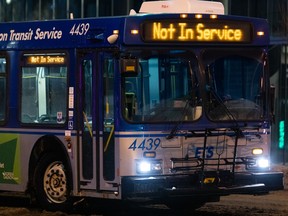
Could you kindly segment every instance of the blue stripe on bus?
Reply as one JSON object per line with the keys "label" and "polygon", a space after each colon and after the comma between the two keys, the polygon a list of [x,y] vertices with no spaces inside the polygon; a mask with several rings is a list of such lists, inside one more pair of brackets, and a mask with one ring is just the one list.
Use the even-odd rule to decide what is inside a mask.
{"label": "blue stripe on bus", "polygon": [[[65,136],[65,131],[58,132],[38,131],[18,130],[0,130],[0,134],[6,134],[10,133],[11,134],[17,134],[36,135],[50,135],[61,136]],[[166,133],[158,133],[152,134],[148,133],[134,134],[136,133],[126,134],[120,134],[122,133],[118,131],[117,133],[117,130],[114,136],[118,138],[126,138],[139,137],[139,138],[143,137],[147,138],[148,137],[166,137],[170,134],[168,132]],[[253,132],[244,132],[244,135],[257,135],[257,134],[261,135],[263,133]],[[225,135],[228,136],[235,136],[235,133],[233,132],[226,132],[228,133],[223,133],[219,135],[221,136]],[[182,133],[184,134],[175,134],[174,137],[183,137],[187,135],[188,134]],[[76,131],[72,132],[71,130],[71,136],[76,136],[77,134],[77,132]],[[268,129],[266,134],[271,134],[271,133]],[[104,134],[100,133],[100,137],[104,136],[102,135]],[[203,134],[201,132],[201,136],[202,135],[204,136],[204,132]],[[94,134],[93,136],[95,137],[96,135]],[[194,136],[190,137],[193,138],[193,137]]]}

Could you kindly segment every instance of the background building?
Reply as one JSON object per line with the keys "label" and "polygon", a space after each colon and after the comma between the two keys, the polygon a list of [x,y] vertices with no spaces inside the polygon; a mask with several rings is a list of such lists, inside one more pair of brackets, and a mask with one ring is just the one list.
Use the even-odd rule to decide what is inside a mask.
{"label": "background building", "polygon": [[[269,50],[269,56],[270,60],[269,65],[270,70],[271,82],[276,87],[275,106],[275,123],[272,128],[272,151],[275,161],[282,162],[288,161],[288,65],[288,0],[283,0],[220,0],[225,6],[226,14],[256,17],[267,19],[270,25],[271,40]],[[71,13],[76,18],[127,15],[132,8],[138,11],[143,0],[0,0],[0,22],[36,20],[61,19],[69,18]]]}
{"label": "background building", "polygon": [[36,20],[59,19],[69,18],[71,12],[72,14],[73,12],[74,18],[93,17],[104,16],[114,16],[127,14],[130,10],[130,8],[139,8],[142,2],[141,0],[0,0],[0,7],[1,11],[0,16],[1,21],[13,21]]}

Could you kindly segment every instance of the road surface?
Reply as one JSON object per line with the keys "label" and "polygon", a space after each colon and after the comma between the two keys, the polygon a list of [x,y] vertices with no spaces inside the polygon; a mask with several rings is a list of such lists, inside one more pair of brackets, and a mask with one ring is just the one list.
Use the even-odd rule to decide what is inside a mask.
{"label": "road surface", "polygon": [[[222,197],[220,202],[214,203],[209,203],[197,210],[193,215],[202,216],[244,216],[242,215],[249,216],[288,216],[288,190],[283,191],[271,192],[270,194],[261,196],[243,195],[233,195]],[[111,215],[120,216],[142,216],[146,215],[153,216],[178,216],[177,212],[175,213],[171,212],[167,207],[162,205],[144,206],[143,207],[119,209],[112,205],[107,207],[108,209],[112,209],[116,210],[108,213],[98,213],[91,208],[91,205],[83,203],[76,207],[71,213],[55,212],[47,212],[29,204],[29,202],[20,199],[10,198],[9,199],[2,197],[0,200],[0,216],[9,216],[13,215],[24,216],[80,216],[85,215],[102,216],[106,215],[113,216]]]}

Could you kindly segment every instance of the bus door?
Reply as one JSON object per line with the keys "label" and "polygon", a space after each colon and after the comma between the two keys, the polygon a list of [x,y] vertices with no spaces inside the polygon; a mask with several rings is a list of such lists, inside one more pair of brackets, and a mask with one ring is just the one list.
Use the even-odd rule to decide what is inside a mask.
{"label": "bus door", "polygon": [[99,123],[100,129],[100,146],[99,151],[100,155],[100,164],[99,168],[100,174],[100,190],[110,191],[117,192],[118,190],[119,180],[116,174],[118,170],[116,166],[117,162],[117,153],[119,150],[117,145],[115,145],[115,130],[114,119],[115,121],[114,111],[115,107],[114,102],[115,100],[114,95],[116,91],[115,86],[115,73],[118,69],[116,61],[117,61],[112,53],[108,52],[103,52],[98,55],[100,80],[100,86],[102,86],[100,93],[99,98],[102,104],[100,108],[102,116],[103,117]]}
{"label": "bus door", "polygon": [[79,53],[80,59],[80,97],[79,95],[80,101],[79,116],[81,116],[80,137],[80,189],[93,189],[109,191],[113,191],[117,190],[116,184],[115,151],[115,145],[114,134],[115,130],[114,125],[114,72],[116,67],[114,63],[115,61],[110,53],[100,52],[94,52],[88,53]]}
{"label": "bus door", "polygon": [[80,152],[79,157],[79,161],[80,189],[96,189],[97,185],[97,180],[96,171],[97,167],[96,158],[97,149],[96,147],[97,137],[98,133],[96,133],[96,120],[93,114],[96,108],[96,103],[93,103],[93,93],[97,85],[95,80],[93,71],[95,71],[95,63],[93,54],[85,53],[77,53],[80,58],[78,69],[80,70],[79,77],[79,89],[78,93],[79,103],[78,113],[79,121],[79,148]]}

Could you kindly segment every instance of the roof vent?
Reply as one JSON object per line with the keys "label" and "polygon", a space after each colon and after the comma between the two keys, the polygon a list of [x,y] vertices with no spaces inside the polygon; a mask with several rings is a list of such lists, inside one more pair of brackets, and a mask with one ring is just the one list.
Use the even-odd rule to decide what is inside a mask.
{"label": "roof vent", "polygon": [[165,1],[153,1],[143,2],[141,7],[139,13],[192,13],[211,14],[224,14],[224,7],[222,3],[221,2],[217,2],[193,0],[167,0]]}

